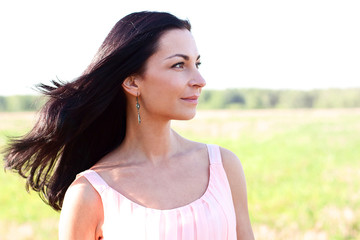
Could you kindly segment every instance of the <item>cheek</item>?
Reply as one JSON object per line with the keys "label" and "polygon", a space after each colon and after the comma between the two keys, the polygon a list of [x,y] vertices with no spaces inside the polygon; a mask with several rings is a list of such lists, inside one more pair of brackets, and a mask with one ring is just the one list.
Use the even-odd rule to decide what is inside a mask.
{"label": "cheek", "polygon": [[143,78],[143,83],[141,87],[142,100],[144,101],[145,106],[147,106],[148,110],[154,111],[154,108],[167,108],[170,106],[174,106],[180,98],[184,96],[186,88],[186,77],[184,71],[183,73],[171,71],[161,68],[152,67]]}
{"label": "cheek", "polygon": [[[159,79],[147,79],[145,80],[149,80],[147,84],[144,85],[144,88],[141,94],[143,95],[141,97],[143,102],[143,106],[149,110],[150,111],[155,111],[164,108],[168,105],[173,103],[176,98],[178,94],[174,91],[174,87],[167,81],[159,81]],[[152,81],[150,83],[150,80],[154,80]]]}
{"label": "cheek", "polygon": [[180,97],[184,89],[184,84],[182,80],[176,76],[174,76],[171,74],[164,74],[161,76],[154,77],[152,78],[146,79],[147,83],[145,87],[146,89],[147,94],[153,96],[153,98],[165,98],[163,97],[173,98]]}
{"label": "cheek", "polygon": [[147,100],[149,100],[154,103],[158,105],[162,105],[173,104],[177,99],[181,97],[181,93],[180,89],[172,84],[164,84],[157,86],[153,86],[147,93]]}

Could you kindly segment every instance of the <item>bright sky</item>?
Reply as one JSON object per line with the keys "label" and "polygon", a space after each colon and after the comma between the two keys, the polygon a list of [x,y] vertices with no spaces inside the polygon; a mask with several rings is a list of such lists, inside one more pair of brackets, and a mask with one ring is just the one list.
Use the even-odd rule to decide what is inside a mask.
{"label": "bright sky", "polygon": [[281,89],[305,89],[339,87],[360,87],[360,0],[252,0],[234,1],[226,0],[216,1],[186,0],[178,1],[142,0],[123,1],[119,0],[85,1],[12,0],[0,2],[0,95],[36,93],[30,88],[35,84],[41,82],[48,83],[52,79],[71,80],[77,77],[86,67],[111,28],[119,19],[131,12],[145,10],[168,11],[181,18],[188,18],[192,23],[193,31],[202,59],[201,71],[207,82],[207,88],[246,88],[251,87]]}

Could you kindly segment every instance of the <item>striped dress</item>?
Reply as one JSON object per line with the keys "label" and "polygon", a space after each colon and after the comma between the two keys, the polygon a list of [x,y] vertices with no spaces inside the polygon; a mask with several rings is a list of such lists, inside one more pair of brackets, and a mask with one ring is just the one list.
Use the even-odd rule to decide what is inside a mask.
{"label": "striped dress", "polygon": [[210,174],[208,186],[204,194],[198,199],[184,206],[167,210],[163,210],[148,208],[138,204],[130,200],[120,193],[112,188],[93,170],[87,170],[79,174],[78,177],[85,177],[99,194],[102,200],[104,212],[103,234],[104,240],[113,240],[117,239],[134,240],[236,240],[236,221],[234,208],[229,183],[224,169],[222,163],[219,146],[215,145],[207,145],[209,154],[210,168]]}

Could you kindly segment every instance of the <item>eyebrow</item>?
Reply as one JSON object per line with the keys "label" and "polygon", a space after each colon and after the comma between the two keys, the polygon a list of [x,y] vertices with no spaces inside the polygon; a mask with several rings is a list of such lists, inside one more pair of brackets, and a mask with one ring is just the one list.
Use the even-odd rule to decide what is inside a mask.
{"label": "eyebrow", "polygon": [[[176,54],[172,55],[166,58],[167,59],[169,59],[175,57],[179,57],[183,58],[188,61],[190,58],[189,56],[182,54]],[[196,60],[199,60],[200,59],[200,55],[199,54]]]}

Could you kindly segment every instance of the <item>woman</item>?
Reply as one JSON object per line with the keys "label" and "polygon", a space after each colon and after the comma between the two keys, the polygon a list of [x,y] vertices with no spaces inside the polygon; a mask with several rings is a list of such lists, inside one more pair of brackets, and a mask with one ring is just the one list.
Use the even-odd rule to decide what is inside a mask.
{"label": "woman", "polygon": [[239,159],[231,152],[220,147],[190,141],[180,136],[170,128],[171,119],[186,120],[194,117],[198,98],[205,83],[198,70],[200,57],[190,30],[189,22],[181,20],[170,14],[157,12],[137,12],[129,15],[120,20],[110,32],[90,65],[78,79],[70,83],[54,82],[54,87],[41,85],[40,89],[50,98],[42,110],[39,120],[31,132],[22,139],[13,141],[6,153],[6,168],[14,170],[27,179],[27,186],[41,193],[44,200],[56,210],[62,209],[59,226],[59,239],[239,239],[254,239],[248,214],[246,190],[244,174]]}

